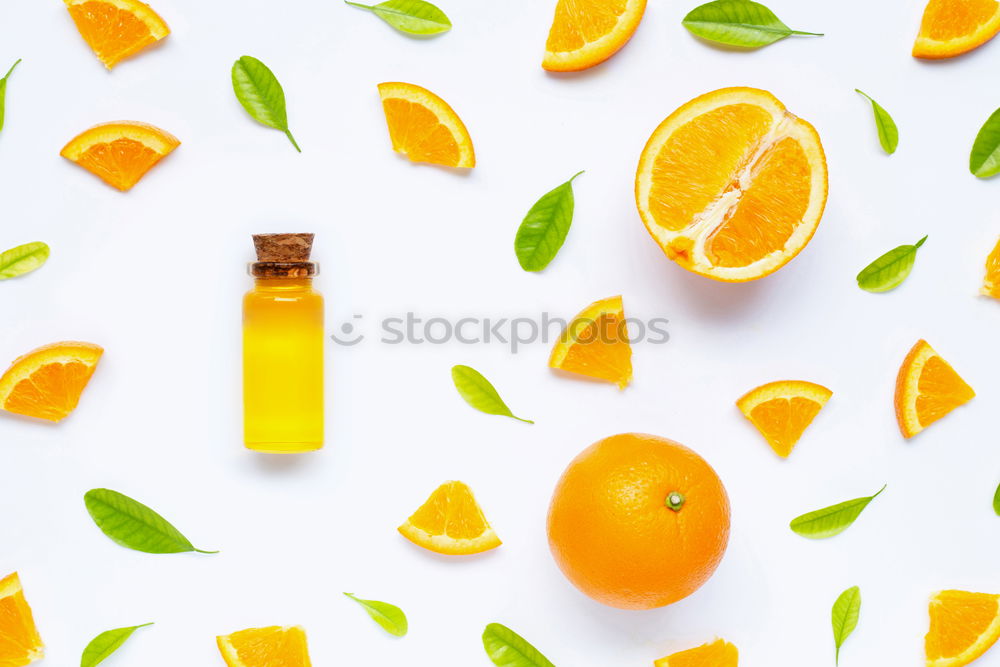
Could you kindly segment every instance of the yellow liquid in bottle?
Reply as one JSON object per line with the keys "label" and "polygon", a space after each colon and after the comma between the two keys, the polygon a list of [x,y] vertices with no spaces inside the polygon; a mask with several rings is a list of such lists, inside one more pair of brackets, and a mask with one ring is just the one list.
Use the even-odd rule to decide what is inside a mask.
{"label": "yellow liquid in bottle", "polygon": [[255,281],[255,289],[246,294],[244,301],[244,435],[247,448],[261,452],[290,453],[317,450],[323,446],[324,428],[324,314],[323,297],[313,290],[311,278],[260,278]]}

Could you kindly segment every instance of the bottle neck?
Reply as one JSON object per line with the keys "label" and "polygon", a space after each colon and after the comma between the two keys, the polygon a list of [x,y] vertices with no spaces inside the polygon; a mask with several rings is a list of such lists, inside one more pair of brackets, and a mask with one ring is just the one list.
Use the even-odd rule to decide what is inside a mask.
{"label": "bottle neck", "polygon": [[312,290],[313,279],[311,277],[291,278],[256,278],[254,281],[256,291],[286,292],[294,291],[308,291]]}

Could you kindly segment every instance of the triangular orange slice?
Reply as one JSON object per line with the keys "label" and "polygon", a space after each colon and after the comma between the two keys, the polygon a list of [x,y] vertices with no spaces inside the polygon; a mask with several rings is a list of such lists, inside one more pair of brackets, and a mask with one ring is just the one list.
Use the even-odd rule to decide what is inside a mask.
{"label": "triangular orange slice", "polygon": [[44,647],[33,618],[32,611],[25,599],[17,572],[0,579],[0,667],[21,667],[35,662],[44,658]]}
{"label": "triangular orange slice", "polygon": [[476,163],[474,148],[468,130],[458,115],[444,100],[428,90],[414,84],[399,82],[386,82],[378,85],[380,95],[393,148],[397,152],[405,154],[410,161],[428,163],[451,167],[474,168]]}
{"label": "triangular orange slice", "polygon": [[1000,3],[996,0],[929,0],[925,8],[919,32],[913,48],[912,55],[919,58],[932,59],[947,58],[963,54],[980,46],[994,37],[1000,30]]}
{"label": "triangular orange slice", "polygon": [[975,392],[944,359],[940,357],[926,341],[920,339],[906,356],[897,376],[894,405],[898,423],[902,434],[905,438],[911,438],[928,426],[975,397]]}
{"label": "triangular orange slice", "polygon": [[217,637],[217,645],[228,667],[311,667],[307,643],[306,634],[302,627],[294,626],[288,627],[273,626],[261,628],[253,628]]}
{"label": "triangular orange slice", "polygon": [[723,639],[719,639],[714,642],[673,654],[655,661],[655,667],[738,667],[738,651],[736,647]]}
{"label": "triangular orange slice", "polygon": [[1000,595],[976,593],[953,590],[935,592],[929,604],[930,628],[925,640],[927,667],[962,667],[975,661],[990,649],[1000,638]]}
{"label": "triangular orange slice", "polygon": [[631,39],[641,20],[646,6],[646,0],[558,0],[553,21],[547,40],[543,68],[550,71],[578,71],[592,67],[609,59]]}
{"label": "triangular orange slice", "polygon": [[490,550],[500,546],[501,541],[487,521],[470,488],[461,481],[450,481],[441,485],[409,519],[398,528],[399,532],[411,542],[436,553],[452,555],[470,555]]}
{"label": "triangular orange slice", "polygon": [[996,245],[986,259],[984,283],[979,293],[993,298],[1000,299],[1000,240]]}
{"label": "triangular orange slice", "polygon": [[149,124],[132,121],[118,121],[95,126],[78,135],[63,148],[60,154],[99,177],[110,185],[122,191],[128,191],[158,162],[180,145],[180,141],[168,132]]}
{"label": "triangular orange slice", "polygon": [[38,348],[18,358],[0,378],[0,408],[9,412],[58,422],[68,416],[76,407],[103,353],[103,349],[99,346],[84,342],[59,342]]}
{"label": "triangular orange slice", "polygon": [[135,54],[169,35],[169,28],[162,18],[146,4],[137,0],[64,0],[80,34],[107,68],[111,69],[122,60]]}
{"label": "triangular orange slice", "polygon": [[832,391],[821,385],[804,381],[776,381],[757,387],[738,399],[737,406],[761,433],[775,452],[783,458],[787,458],[807,428],[832,395]]}
{"label": "triangular orange slice", "polygon": [[632,379],[631,347],[621,295],[596,301],[575,316],[562,333],[550,354],[549,367],[617,384],[620,389],[624,389]]}

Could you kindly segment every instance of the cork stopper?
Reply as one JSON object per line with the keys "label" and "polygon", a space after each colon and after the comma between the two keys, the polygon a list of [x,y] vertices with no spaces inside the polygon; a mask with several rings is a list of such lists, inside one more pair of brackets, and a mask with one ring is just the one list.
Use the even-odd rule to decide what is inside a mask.
{"label": "cork stopper", "polygon": [[255,278],[298,278],[311,277],[318,274],[318,265],[310,260],[314,235],[310,233],[287,233],[285,234],[253,234],[253,240],[258,261],[250,265],[250,272]]}

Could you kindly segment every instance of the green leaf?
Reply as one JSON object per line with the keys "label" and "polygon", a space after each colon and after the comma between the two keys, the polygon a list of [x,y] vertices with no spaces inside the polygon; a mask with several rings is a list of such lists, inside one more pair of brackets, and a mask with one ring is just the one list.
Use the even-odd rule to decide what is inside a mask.
{"label": "green leaf", "polygon": [[526,423],[533,424],[533,421],[515,416],[504,402],[492,384],[480,373],[471,367],[462,365],[457,365],[452,368],[452,378],[456,388],[464,400],[472,407],[487,414],[510,417]]}
{"label": "green leaf", "polygon": [[84,650],[81,660],[81,667],[94,667],[118,650],[132,635],[136,630],[153,625],[153,622],[140,625],[120,628],[107,631],[100,634],[91,641]]}
{"label": "green leaf", "polygon": [[912,270],[918,250],[928,238],[925,236],[916,243],[911,245],[901,245],[887,252],[872,262],[857,275],[857,283],[860,288],[869,292],[878,293],[889,291],[897,287],[904,282]]}
{"label": "green leaf", "polygon": [[32,242],[15,247],[4,252],[0,253],[0,281],[20,276],[35,270],[42,266],[50,256],[50,249],[48,245],[42,242]]}
{"label": "green leaf", "polygon": [[1000,487],[999,485],[994,495],[993,504],[993,508],[996,514],[1000,517]]}
{"label": "green leaf", "polygon": [[288,127],[285,97],[281,84],[270,69],[259,60],[250,56],[243,56],[232,65],[232,80],[234,91],[238,100],[251,117],[263,125],[283,131],[297,151],[302,152]]}
{"label": "green leaf", "polygon": [[492,662],[499,667],[555,667],[554,664],[522,637],[512,630],[503,625],[496,623],[492,623],[486,626],[482,637],[485,650]]}
{"label": "green leaf", "polygon": [[433,35],[449,31],[452,26],[451,21],[443,11],[436,6],[423,0],[388,0],[377,5],[366,5],[345,0],[346,4],[371,11],[377,16],[394,28],[402,32],[415,35]]}
{"label": "green leaf", "polygon": [[574,198],[572,182],[584,172],[580,171],[566,182],[542,196],[531,208],[521,223],[515,238],[515,251],[519,262],[523,270],[534,272],[543,270],[554,258],[564,243],[572,223],[574,208]]}
{"label": "green leaf", "polygon": [[879,139],[881,145],[884,151],[888,154],[893,154],[898,146],[898,129],[894,121],[889,113],[871,97],[859,89],[855,89],[855,91],[868,99],[872,106]]}
{"label": "green leaf", "polygon": [[861,605],[861,598],[859,586],[855,586],[844,591],[837,599],[832,608],[832,624],[836,650],[836,664],[839,664],[839,653],[844,642],[854,631],[858,623]]}
{"label": "green leaf", "polygon": [[804,514],[792,520],[790,524],[791,529],[800,536],[812,539],[824,539],[840,534],[853,524],[870,502],[880,495],[886,487],[884,486],[877,493],[869,497],[858,498]]}
{"label": "green leaf", "polygon": [[980,178],[987,178],[1000,173],[1000,109],[997,109],[987,120],[980,130],[974,142],[970,156],[970,170],[972,174]]}
{"label": "green leaf", "polygon": [[0,132],[3,129],[5,117],[5,104],[6,88],[9,77],[17,66],[22,61],[19,58],[11,67],[4,77],[0,81]]}
{"label": "green leaf", "polygon": [[768,45],[792,35],[822,36],[822,34],[805,32],[790,29],[767,7],[759,3],[748,0],[714,0],[697,7],[687,14],[682,23],[692,34],[705,39],[737,47],[756,48]]}
{"label": "green leaf", "polygon": [[87,510],[97,525],[107,536],[120,545],[140,552],[160,554],[190,552],[207,553],[219,553],[215,551],[205,551],[195,548],[190,541],[163,517],[150,508],[118,492],[108,489],[99,488],[88,491],[84,498]]}
{"label": "green leaf", "polygon": [[370,617],[384,629],[391,634],[398,637],[404,637],[408,631],[408,622],[404,612],[399,607],[385,602],[360,599],[350,593],[343,594],[363,607]]}

